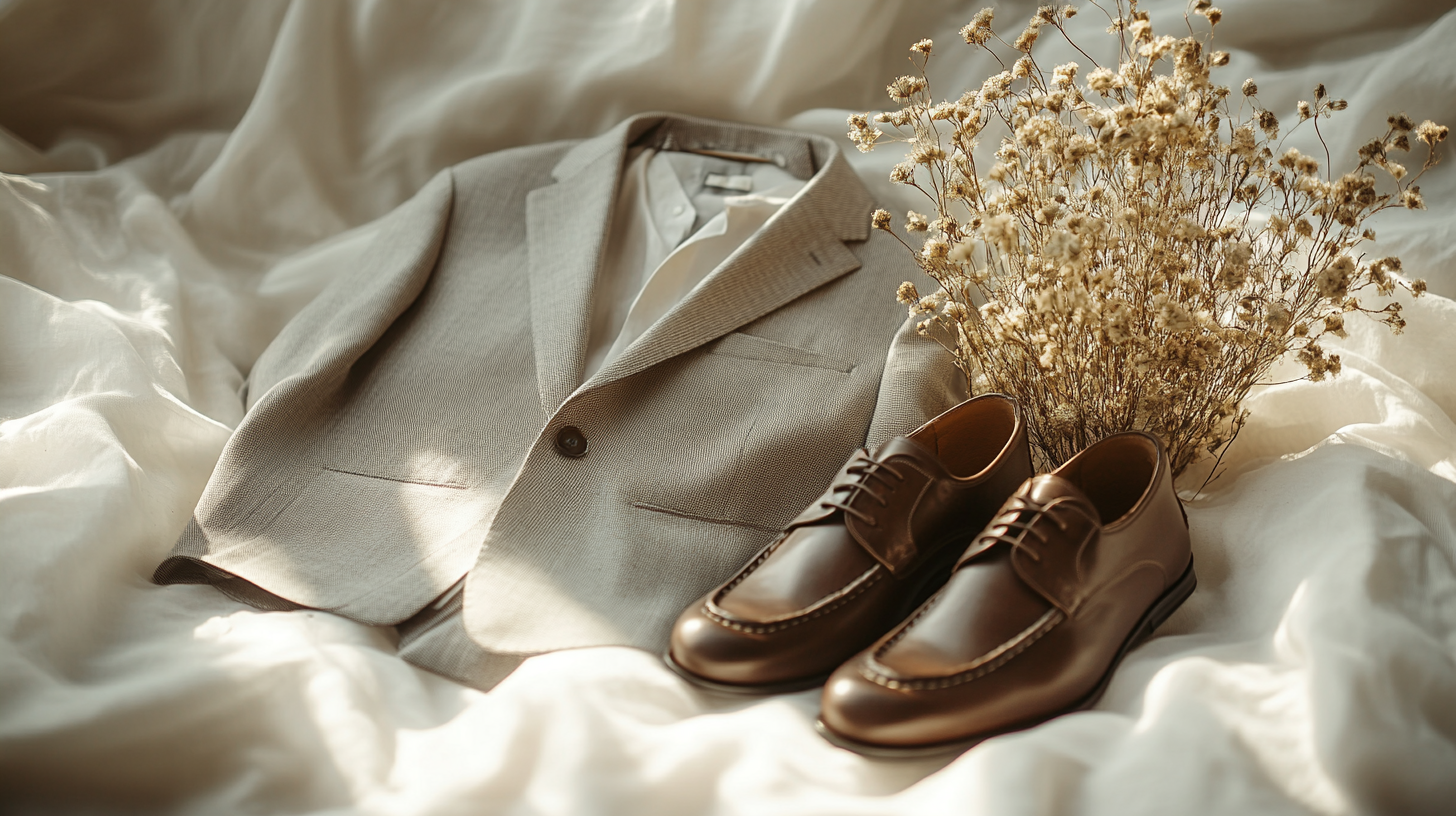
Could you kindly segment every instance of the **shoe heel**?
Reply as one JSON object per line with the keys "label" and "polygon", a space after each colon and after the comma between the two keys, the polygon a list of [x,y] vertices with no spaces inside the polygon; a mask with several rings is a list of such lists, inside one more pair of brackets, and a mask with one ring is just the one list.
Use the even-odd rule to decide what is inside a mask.
{"label": "shoe heel", "polygon": [[1149,638],[1194,592],[1197,582],[1193,564],[1191,559],[1182,576],[1168,589],[1144,618],[1135,637],[1131,648],[1135,648]]}

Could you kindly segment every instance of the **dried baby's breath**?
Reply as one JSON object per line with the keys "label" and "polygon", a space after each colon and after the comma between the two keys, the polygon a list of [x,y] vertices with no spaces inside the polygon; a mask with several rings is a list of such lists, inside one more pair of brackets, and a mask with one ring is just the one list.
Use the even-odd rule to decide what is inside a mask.
{"label": "dried baby's breath", "polygon": [[[935,212],[907,214],[903,241],[915,232],[914,258],[942,289],[924,297],[908,282],[896,293],[917,320],[917,330],[942,342],[974,388],[1017,396],[1032,417],[1032,437],[1040,466],[1053,466],[1105,435],[1130,428],[1154,431],[1167,442],[1176,473],[1227,444],[1245,423],[1242,401],[1278,359],[1293,354],[1314,381],[1340,373],[1341,360],[1321,344],[1326,336],[1344,337],[1348,313],[1359,312],[1399,332],[1406,326],[1398,303],[1388,301],[1398,286],[1419,297],[1426,284],[1402,278],[1399,258],[1367,260],[1360,246],[1375,235],[1362,225],[1375,213],[1394,208],[1424,209],[1417,180],[1438,159],[1434,148],[1450,134],[1446,127],[1394,113],[1384,134],[1360,148],[1354,168],[1338,175],[1326,150],[1319,158],[1279,146],[1280,120],[1258,102],[1258,84],[1246,79],[1237,96],[1211,76],[1230,56],[1211,47],[1211,34],[1161,37],[1135,0],[1124,0],[1108,11],[1121,54],[1116,65],[1064,63],[1047,72],[1034,59],[1037,43],[1058,34],[1075,9],[1043,6],[1012,43],[995,34],[991,9],[983,10],[959,33],[1009,67],[953,100],[934,102],[925,71],[932,43],[922,40],[911,49],[916,73],[898,78],[887,89],[898,110],[849,118],[851,140],[868,152],[886,135],[869,122],[892,126],[910,149],[890,178],[925,193]],[[1299,107],[1295,130],[1308,121],[1324,145],[1321,122],[1347,106],[1320,85]],[[1223,16],[1206,0],[1195,1],[1182,28],[1193,33],[1198,14],[1207,33]],[[1410,151],[1413,137],[1428,151],[1418,171],[1391,155]],[[976,145],[994,136],[1000,144],[988,166],[976,158]],[[878,210],[873,227],[896,234],[889,211]]]}

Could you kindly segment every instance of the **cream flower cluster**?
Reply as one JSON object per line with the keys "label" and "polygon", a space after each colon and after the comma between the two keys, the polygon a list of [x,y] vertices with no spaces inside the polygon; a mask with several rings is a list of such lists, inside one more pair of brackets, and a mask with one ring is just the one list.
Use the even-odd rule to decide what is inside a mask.
{"label": "cream flower cluster", "polygon": [[[1389,299],[1398,286],[1419,297],[1426,284],[1404,279],[1399,258],[1367,258],[1361,247],[1375,238],[1365,221],[1386,208],[1424,208],[1417,179],[1434,164],[1448,128],[1394,114],[1385,133],[1361,147],[1350,171],[1335,176],[1330,163],[1281,146],[1279,118],[1258,103],[1256,83],[1247,79],[1236,94],[1210,75],[1230,58],[1210,45],[1221,11],[1200,0],[1184,16],[1189,37],[1160,36],[1135,0],[1120,0],[1105,13],[1120,47],[1117,65],[1040,65],[1033,54],[1039,39],[1059,33],[1076,8],[1044,6],[1011,44],[995,34],[991,9],[981,11],[960,33],[967,44],[987,50],[1009,67],[951,101],[934,102],[926,72],[934,44],[922,39],[911,48],[916,73],[898,78],[887,89],[898,110],[850,116],[850,139],[865,152],[890,136],[909,148],[890,178],[925,193],[931,213],[909,212],[900,235],[889,212],[876,211],[872,226],[900,237],[941,290],[925,297],[907,282],[897,294],[919,320],[919,330],[945,345],[976,391],[995,390],[1018,397],[1032,417],[1033,443],[1043,466],[1055,465],[1102,436],[1131,428],[1158,433],[1168,445],[1176,473],[1225,446],[1245,423],[1244,398],[1279,359],[1292,353],[1315,381],[1340,372],[1340,358],[1321,345],[1326,335],[1344,336],[1345,315],[1358,312],[1401,332],[1401,305]],[[1347,106],[1320,86],[1298,108],[1298,128],[1308,121],[1324,144],[1321,122]],[[1419,171],[1406,170],[1413,138],[1426,147]],[[989,165],[975,151],[982,139],[997,139]]]}

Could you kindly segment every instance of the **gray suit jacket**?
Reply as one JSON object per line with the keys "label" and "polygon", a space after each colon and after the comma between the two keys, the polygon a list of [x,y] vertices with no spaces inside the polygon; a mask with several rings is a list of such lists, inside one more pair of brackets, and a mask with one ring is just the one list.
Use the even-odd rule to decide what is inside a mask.
{"label": "gray suit jacket", "polygon": [[[375,625],[411,620],[465,576],[438,644],[414,651],[418,663],[488,687],[526,654],[612,643],[660,649],[678,612],[741,565],[822,490],[853,448],[904,432],[963,397],[964,384],[942,349],[915,334],[893,292],[901,280],[925,281],[894,238],[870,230],[871,197],[832,142],[821,137],[658,114],[635,116],[598,138],[504,150],[443,171],[390,217],[363,266],[339,278],[287,325],[249,374],[248,408],[171,556],[156,571],[158,583],[207,582],[263,608],[315,607]],[[777,215],[624,353],[583,384],[581,380],[592,293],[626,149],[633,143],[668,149],[714,149],[766,156],[809,183]],[[554,440],[565,425],[581,428],[589,447],[579,459],[558,453]]]}

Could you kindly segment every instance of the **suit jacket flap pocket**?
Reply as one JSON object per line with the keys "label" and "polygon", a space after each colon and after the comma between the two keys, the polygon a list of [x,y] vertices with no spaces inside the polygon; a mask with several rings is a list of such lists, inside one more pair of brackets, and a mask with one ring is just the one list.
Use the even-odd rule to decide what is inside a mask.
{"label": "suit jacket flap pocket", "polygon": [[842,360],[817,352],[789,345],[765,338],[740,332],[733,332],[721,338],[708,348],[709,353],[744,359],[816,368],[847,373],[854,369],[853,365]]}

